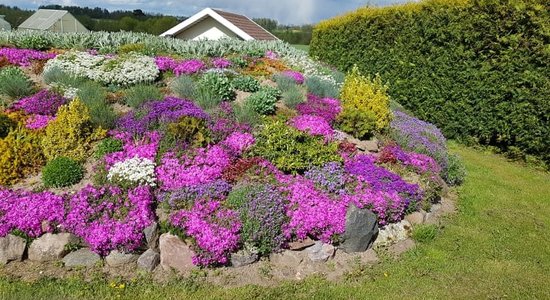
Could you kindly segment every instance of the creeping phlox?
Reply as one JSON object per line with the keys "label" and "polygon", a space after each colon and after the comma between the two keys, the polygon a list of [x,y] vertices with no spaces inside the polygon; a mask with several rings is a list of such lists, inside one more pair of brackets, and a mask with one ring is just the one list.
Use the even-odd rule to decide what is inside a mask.
{"label": "creeping phlox", "polygon": [[135,157],[116,163],[110,168],[107,177],[110,182],[127,182],[138,185],[147,185],[152,187],[156,187],[155,164],[152,160],[135,156]]}

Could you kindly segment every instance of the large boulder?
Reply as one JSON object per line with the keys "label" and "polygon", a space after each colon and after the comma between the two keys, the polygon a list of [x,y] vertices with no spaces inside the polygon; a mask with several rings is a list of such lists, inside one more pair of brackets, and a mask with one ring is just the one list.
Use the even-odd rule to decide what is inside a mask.
{"label": "large boulder", "polygon": [[78,237],[74,236],[73,234],[67,233],[63,233],[55,234],[47,233],[33,241],[29,247],[28,256],[30,261],[44,262],[60,260],[64,255],[68,253],[67,246],[72,243],[78,243],[79,241]]}
{"label": "large boulder", "polygon": [[253,263],[257,261],[259,257],[258,253],[253,252],[249,251],[241,250],[239,251],[231,254],[231,265],[234,267],[241,267],[252,264]]}
{"label": "large boulder", "polygon": [[377,216],[371,211],[367,209],[360,209],[352,204],[348,209],[346,216],[346,227],[345,232],[343,235],[343,241],[340,246],[342,250],[349,253],[366,251],[372,244],[378,233],[378,227]]}
{"label": "large boulder", "polygon": [[92,267],[96,265],[101,259],[99,255],[93,252],[88,248],[83,248],[76,251],[72,252],[68,254],[63,258],[63,262],[66,267]]}
{"label": "large boulder", "polygon": [[159,237],[160,260],[160,264],[164,270],[169,270],[174,269],[182,273],[186,273],[192,270],[194,266],[192,262],[192,258],[194,254],[187,244],[186,244],[178,237],[169,233],[165,233]]}
{"label": "large boulder", "polygon": [[159,264],[160,262],[160,257],[159,253],[152,249],[149,249],[145,252],[138,258],[137,263],[138,268],[145,270],[149,272],[153,271]]}
{"label": "large boulder", "polygon": [[21,261],[26,247],[26,243],[25,239],[10,234],[0,238],[0,265],[4,265],[10,261]]}
{"label": "large boulder", "polygon": [[115,250],[111,251],[109,255],[105,257],[105,261],[107,265],[113,267],[117,267],[134,263],[138,260],[139,255],[130,253],[126,253]]}

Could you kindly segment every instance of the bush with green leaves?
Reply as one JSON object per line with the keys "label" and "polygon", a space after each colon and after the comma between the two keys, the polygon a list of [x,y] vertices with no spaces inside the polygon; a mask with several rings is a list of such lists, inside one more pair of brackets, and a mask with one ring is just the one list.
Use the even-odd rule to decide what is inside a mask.
{"label": "bush with green leaves", "polygon": [[275,88],[268,86],[262,86],[259,91],[255,92],[246,99],[245,100],[245,104],[250,106],[258,113],[262,115],[269,115],[274,113],[276,109],[275,105],[281,95],[279,90]]}
{"label": "bush with green leaves", "polygon": [[9,97],[14,100],[27,96],[31,95],[34,91],[32,82],[28,76],[24,74],[22,70],[18,67],[13,66],[9,66],[0,69],[0,93]]}
{"label": "bush with green leaves", "polygon": [[203,119],[193,117],[185,116],[180,118],[177,122],[174,122],[167,125],[165,132],[164,140],[171,144],[182,143],[196,147],[204,147],[212,142],[211,133],[207,125],[207,121]]}
{"label": "bush with green leaves", "polygon": [[464,164],[458,155],[450,154],[448,157],[448,163],[444,177],[445,181],[450,185],[454,186],[459,185],[463,183],[466,176],[466,170]]}
{"label": "bush with green leaves", "polygon": [[138,108],[144,103],[151,100],[159,100],[163,98],[163,95],[161,91],[157,86],[153,85],[141,84],[133,86],[126,90],[124,100],[126,105],[134,108]]}
{"label": "bush with green leaves", "polygon": [[438,126],[448,138],[463,140],[494,146],[504,152],[516,147],[525,154],[537,156],[550,165],[550,126],[548,117],[550,113],[550,64],[548,43],[550,36],[548,29],[550,18],[548,0],[519,0],[439,1],[433,0],[396,6],[380,7],[368,7],[318,24],[314,30],[310,54],[347,71],[356,63],[364,74],[380,74],[381,78],[389,83],[389,95],[410,110],[417,116]]}
{"label": "bush with green leaves", "polygon": [[182,76],[175,77],[170,84],[170,88],[172,92],[173,92],[180,97],[184,99],[193,99],[195,96],[196,88],[196,84],[192,78],[192,77],[185,75],[180,75]]}
{"label": "bush with green leaves", "polygon": [[288,107],[293,109],[299,104],[304,102],[305,101],[305,97],[302,91],[298,85],[294,85],[293,87],[282,93],[282,95],[283,103]]}
{"label": "bush with green leaves", "polygon": [[250,93],[256,92],[259,90],[261,86],[259,81],[252,76],[240,76],[235,78],[234,78],[232,82],[232,86],[237,90],[247,92],[252,92]]}
{"label": "bush with green leaves", "polygon": [[317,76],[313,76],[311,77],[306,77],[305,83],[308,92],[322,98],[338,98],[340,93],[340,89],[336,83],[329,81]]}
{"label": "bush with green leaves", "polygon": [[269,120],[261,129],[255,137],[257,142],[249,153],[249,157],[260,156],[268,160],[281,170],[288,173],[301,173],[314,166],[321,166],[329,162],[342,161],[342,157],[338,153],[338,144],[333,142],[326,143],[322,137],[316,137],[300,131],[287,125],[284,120]]}
{"label": "bush with green leaves", "polygon": [[11,130],[17,127],[17,123],[4,114],[0,113],[0,138],[2,138],[6,137]]}
{"label": "bush with green leaves", "polygon": [[95,153],[95,157],[97,158],[101,158],[108,154],[120,151],[124,150],[123,149],[123,143],[121,140],[110,137],[108,137],[99,142],[96,149]]}
{"label": "bush with green leaves", "polygon": [[15,41],[15,45],[17,48],[30,49],[41,50],[45,50],[51,48],[53,44],[51,40],[46,37],[42,35],[37,35],[39,34],[34,35],[30,34],[30,35],[23,36]]}
{"label": "bush with green leaves", "polygon": [[78,87],[77,95],[84,104],[88,107],[92,123],[97,127],[101,127],[105,129],[112,129],[116,123],[117,116],[112,107],[108,103],[106,90],[99,83],[88,81]]}
{"label": "bush with green leaves", "polygon": [[80,182],[84,175],[84,170],[82,166],[76,161],[66,157],[61,156],[53,159],[46,164],[42,170],[42,179],[43,183],[46,188],[57,188],[70,186]]}
{"label": "bush with green leaves", "polygon": [[215,96],[221,100],[231,101],[235,100],[236,96],[235,90],[234,90],[229,78],[225,74],[214,72],[210,72],[203,75],[198,82],[198,89],[203,89],[213,91]]}
{"label": "bush with green leaves", "polygon": [[257,113],[254,107],[250,101],[245,101],[242,103],[233,103],[232,108],[235,118],[238,122],[243,124],[247,124],[251,126],[256,126],[262,122],[261,115]]}

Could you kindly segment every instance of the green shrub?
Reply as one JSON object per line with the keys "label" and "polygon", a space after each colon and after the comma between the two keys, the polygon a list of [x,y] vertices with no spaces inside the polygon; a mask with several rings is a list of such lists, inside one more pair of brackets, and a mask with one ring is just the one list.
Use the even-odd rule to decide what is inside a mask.
{"label": "green shrub", "polygon": [[38,170],[44,164],[45,160],[40,143],[41,139],[38,134],[27,130],[21,127],[17,127],[9,132],[7,136],[0,140],[0,185],[9,185],[14,183],[19,179],[24,178]]}
{"label": "green shrub", "polygon": [[242,56],[238,56],[236,57],[231,57],[230,60],[233,66],[235,66],[239,68],[244,68],[248,66],[248,61],[244,58]]}
{"label": "green shrub", "polygon": [[4,114],[0,113],[0,138],[3,138],[7,136],[10,131],[14,129],[17,125],[17,123]]}
{"label": "green shrub", "polygon": [[340,94],[338,86],[331,82],[316,76],[306,77],[305,83],[308,92],[313,94],[322,98],[338,98]]}
{"label": "green shrub", "polygon": [[123,142],[120,140],[113,138],[109,137],[102,140],[101,141],[98,145],[95,152],[95,157],[97,158],[101,158],[108,154],[120,151],[124,150],[123,149]]}
{"label": "green shrub", "polygon": [[454,154],[450,154],[448,157],[448,163],[444,177],[445,181],[450,185],[459,185],[463,183],[466,176],[466,170],[464,165],[460,157]]}
{"label": "green shrub", "polygon": [[105,129],[112,129],[116,123],[117,116],[112,107],[107,103],[107,91],[99,83],[88,81],[78,87],[77,95],[86,106],[88,107],[91,119],[93,125]]}
{"label": "green shrub", "polygon": [[82,179],[84,174],[84,170],[82,166],[77,162],[69,158],[65,157],[57,157],[47,163],[45,167],[42,170],[42,179],[43,183],[46,188],[56,188],[65,187],[73,185],[77,183]]}
{"label": "green shrub", "polygon": [[256,156],[260,156],[267,159],[282,171],[290,173],[300,173],[308,169],[313,166],[320,166],[332,161],[341,161],[342,159],[338,152],[338,143],[324,143],[322,137],[315,137],[303,132],[301,132],[289,126],[282,120],[271,120],[265,124],[256,136],[256,142],[249,154],[251,157]]}
{"label": "green shrub", "polygon": [[203,109],[208,111],[218,106],[223,100],[215,91],[204,85],[200,85],[194,90],[194,94],[193,96],[194,102],[198,105]]}
{"label": "green shrub", "polygon": [[204,147],[212,142],[211,134],[208,128],[206,121],[203,119],[185,116],[180,118],[178,122],[168,124],[166,129],[165,138],[166,139],[173,142],[185,143],[197,147]]}
{"label": "green shrub", "polygon": [[284,93],[296,87],[297,86],[296,81],[292,78],[288,76],[284,76],[279,74],[277,74],[273,76],[273,80],[277,83],[277,88],[283,93]]}
{"label": "green shrub", "polygon": [[276,108],[275,105],[281,95],[279,90],[275,88],[268,86],[262,86],[259,91],[254,93],[248,97],[245,101],[245,105],[249,105],[258,113],[262,115],[269,115],[274,113]]}
{"label": "green shrub", "polygon": [[346,77],[341,93],[342,110],[338,117],[338,121],[340,129],[353,135],[358,138],[365,138],[371,135],[375,130],[380,132],[384,130],[388,127],[391,120],[390,102],[387,93],[387,87],[383,85],[379,77],[372,79],[361,74],[355,67]]}
{"label": "green shrub", "polygon": [[490,0],[468,1],[445,1],[433,0],[397,6],[376,8],[372,7],[362,8],[355,12],[320,23],[315,28],[311,45],[311,54],[344,70],[350,70],[355,63],[366,74],[380,73],[381,77],[390,84],[389,95],[420,118],[433,123],[442,129],[447,137],[462,140],[473,139],[478,143],[495,146],[506,152],[513,146],[518,147],[524,154],[535,155],[550,163],[550,127],[547,119],[550,114],[550,64],[548,42],[550,37],[548,26],[550,18],[547,0],[520,0],[502,1]]}
{"label": "green shrub", "polygon": [[48,84],[57,83],[68,86],[76,87],[84,83],[85,79],[76,77],[67,73],[60,68],[56,66],[45,70],[42,75],[44,82]]}
{"label": "green shrub", "polygon": [[170,89],[177,95],[182,98],[187,99],[193,99],[195,95],[196,85],[192,78],[189,76],[184,75],[174,78],[170,85]]}
{"label": "green shrub", "polygon": [[415,241],[425,243],[427,243],[434,240],[437,235],[439,230],[437,226],[432,224],[422,224],[415,226],[412,232],[412,237]]}
{"label": "green shrub", "polygon": [[31,80],[23,72],[19,67],[10,66],[0,69],[0,94],[4,94],[14,100],[27,96],[31,95],[33,92],[33,85]]}
{"label": "green shrub", "polygon": [[133,86],[126,91],[124,99],[125,103],[129,106],[134,108],[138,108],[144,103],[151,100],[158,100],[163,98],[163,95],[159,88],[153,85],[138,84],[138,85]]}
{"label": "green shrub", "polygon": [[293,87],[283,93],[282,96],[283,101],[286,106],[293,109],[299,104],[304,102],[305,98],[303,94],[301,89],[296,85],[293,86]]}
{"label": "green shrub", "polygon": [[237,90],[247,92],[252,92],[250,93],[257,92],[260,88],[261,86],[259,81],[253,77],[251,76],[241,76],[234,78],[232,82],[232,86]]}
{"label": "green shrub", "polygon": [[236,94],[233,88],[229,79],[226,75],[214,72],[204,74],[198,83],[199,87],[203,89],[213,91],[215,96],[221,100],[231,101],[236,99]]}
{"label": "green shrub", "polygon": [[240,123],[247,124],[251,126],[255,126],[261,123],[261,115],[256,112],[253,105],[251,101],[246,101],[242,104],[234,103],[232,106],[233,111],[236,120]]}
{"label": "green shrub", "polygon": [[28,34],[30,35],[24,35],[14,41],[15,46],[18,48],[30,49],[41,50],[45,50],[49,48],[51,48],[52,44],[50,40],[46,37],[39,35],[32,35]]}

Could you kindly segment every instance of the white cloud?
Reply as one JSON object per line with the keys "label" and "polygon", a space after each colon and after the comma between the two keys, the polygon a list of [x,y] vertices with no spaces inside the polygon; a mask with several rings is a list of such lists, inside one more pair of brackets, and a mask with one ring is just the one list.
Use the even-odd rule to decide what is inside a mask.
{"label": "white cloud", "polygon": [[331,0],[284,0],[266,1],[260,0],[256,1],[234,0],[183,0],[179,1],[145,0],[98,0],[91,2],[87,0],[18,0],[15,5],[12,0],[0,0],[0,4],[11,5],[34,9],[41,5],[55,4],[106,8],[110,10],[128,10],[141,9],[146,12],[159,13],[182,16],[189,16],[206,7],[218,8],[224,10],[244,14],[252,18],[259,17],[276,19],[282,24],[300,24],[315,23],[323,19],[332,17],[365,5],[385,5],[408,1],[406,0],[349,0],[345,1]]}

